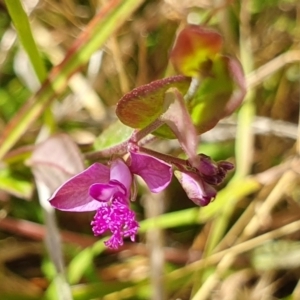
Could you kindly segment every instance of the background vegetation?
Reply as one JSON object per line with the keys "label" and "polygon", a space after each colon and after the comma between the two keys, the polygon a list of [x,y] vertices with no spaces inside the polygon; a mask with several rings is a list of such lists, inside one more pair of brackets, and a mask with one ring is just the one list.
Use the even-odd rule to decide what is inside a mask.
{"label": "background vegetation", "polygon": [[[8,0],[0,2],[0,254],[0,299],[7,299],[202,299],[300,299],[300,247],[299,132],[298,128],[300,89],[300,3],[296,0],[218,0],[171,1],[113,0],[101,1],[57,0],[31,1]],[[141,185],[138,201],[132,204],[142,224],[138,243],[128,243],[116,253],[103,248],[103,241],[92,236],[89,224],[93,214],[56,212],[61,235],[60,243],[53,213],[42,200],[43,196],[29,161],[35,144],[54,133],[64,133],[72,137],[84,154],[96,149],[102,132],[115,120],[114,106],[123,94],[138,86],[175,73],[169,65],[168,54],[177,33],[188,22],[205,23],[221,32],[224,38],[225,52],[240,59],[247,77],[248,93],[243,105],[236,114],[222,121],[214,129],[200,136],[199,151],[219,160],[227,159],[235,163],[236,169],[220,191],[216,200],[205,208],[196,207],[185,195],[176,181],[162,195],[149,195]],[[152,146],[175,155],[182,154],[176,141],[156,141]]]}

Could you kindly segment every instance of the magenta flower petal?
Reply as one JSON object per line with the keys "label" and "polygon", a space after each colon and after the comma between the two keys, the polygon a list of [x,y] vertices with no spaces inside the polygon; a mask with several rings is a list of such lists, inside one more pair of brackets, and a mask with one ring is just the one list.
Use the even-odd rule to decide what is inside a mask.
{"label": "magenta flower petal", "polygon": [[127,192],[124,187],[118,182],[111,182],[108,184],[96,183],[90,186],[89,191],[90,196],[94,199],[96,200],[105,202],[110,201],[115,194],[120,193],[124,195],[126,195]]}
{"label": "magenta flower petal", "polygon": [[170,182],[172,178],[172,169],[171,165],[170,165],[165,162],[154,157],[149,155],[132,152],[130,152],[131,156],[131,161],[130,168],[131,172],[138,175],[142,177],[151,191],[152,192],[157,193],[161,191],[167,187]]}
{"label": "magenta flower petal", "polygon": [[91,224],[95,236],[102,235],[105,231],[110,231],[112,235],[105,243],[106,246],[110,248],[115,249],[123,245],[123,238],[128,237],[133,241],[134,241],[139,227],[138,223],[135,219],[135,213],[129,209],[127,199],[123,197],[120,193],[119,196],[115,196],[112,200],[110,204],[103,203],[103,207],[97,210],[97,212]]}
{"label": "magenta flower petal", "polygon": [[85,170],[70,179],[60,187],[58,188],[50,199],[50,204],[54,207],[61,210],[68,211],[92,211],[96,210],[101,207],[102,203],[92,198],[89,192],[89,187],[96,183],[108,183],[109,179],[110,171],[108,167],[99,163],[95,163]]}
{"label": "magenta flower petal", "polygon": [[190,199],[196,204],[201,206],[205,206],[209,204],[215,197],[217,193],[215,189],[210,185],[203,180],[198,174],[194,173],[187,173],[181,172],[176,170],[174,173],[175,175],[178,179],[186,193],[189,199]]}
{"label": "magenta flower petal", "polygon": [[223,182],[226,176],[227,172],[233,169],[234,165],[231,163],[227,161],[214,162],[211,158],[203,154],[199,154],[200,160],[200,162],[196,168],[198,172],[206,183],[213,185],[218,185]]}
{"label": "magenta flower petal", "polygon": [[218,173],[218,169],[217,165],[213,163],[212,159],[210,157],[203,154],[198,154],[199,158],[200,158],[198,166],[195,166],[199,172],[205,176],[214,176]]}
{"label": "magenta flower petal", "polygon": [[98,163],[94,164],[86,170],[70,179],[55,192],[50,201],[53,206],[61,210],[78,211],[86,211],[97,210],[96,214],[91,224],[94,235],[100,235],[108,231],[111,231],[111,237],[104,243],[107,247],[115,249],[123,245],[123,239],[129,237],[133,242],[139,226],[135,218],[134,212],[130,210],[129,203],[130,191],[132,180],[132,174],[125,162],[120,159],[115,159],[112,163],[110,168]]}
{"label": "magenta flower petal", "polygon": [[126,190],[126,191],[130,191],[130,189],[132,181],[132,176],[130,171],[128,167],[122,159],[117,159],[113,161],[111,165],[110,175],[110,179],[111,181],[115,181],[123,184]]}

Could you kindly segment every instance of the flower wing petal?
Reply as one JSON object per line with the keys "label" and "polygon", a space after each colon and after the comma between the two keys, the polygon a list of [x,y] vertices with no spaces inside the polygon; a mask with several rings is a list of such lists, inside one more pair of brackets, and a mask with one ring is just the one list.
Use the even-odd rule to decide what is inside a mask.
{"label": "flower wing petal", "polygon": [[129,195],[131,185],[132,181],[132,176],[130,170],[123,160],[121,159],[117,159],[112,162],[110,172],[110,179],[111,181],[115,181],[120,183],[123,184],[127,192],[127,195]]}
{"label": "flower wing petal", "polygon": [[92,198],[89,193],[89,188],[92,184],[99,183],[108,183],[110,171],[108,167],[99,163],[95,163],[88,168],[82,172],[71,178],[65,183],[56,190],[53,195],[50,199],[50,204],[56,208],[61,210],[68,211],[93,211],[97,209],[102,206],[102,203]]}
{"label": "flower wing petal", "polygon": [[161,191],[167,187],[170,182],[172,178],[172,167],[168,164],[161,160],[149,155],[131,152],[131,163],[130,168],[131,172],[140,176],[141,176],[146,183],[149,188],[153,193],[157,193]]}
{"label": "flower wing petal", "polygon": [[92,198],[97,200],[99,201],[106,202],[112,199],[113,196],[118,193],[123,193],[123,190],[121,186],[117,184],[110,184],[94,183],[96,184],[92,184],[89,189],[89,193]]}
{"label": "flower wing petal", "polygon": [[176,170],[174,173],[177,178],[185,191],[189,199],[190,199],[196,204],[201,206],[205,206],[209,204],[216,196],[217,193],[215,189],[210,185],[203,180],[199,175],[192,173],[186,173]]}

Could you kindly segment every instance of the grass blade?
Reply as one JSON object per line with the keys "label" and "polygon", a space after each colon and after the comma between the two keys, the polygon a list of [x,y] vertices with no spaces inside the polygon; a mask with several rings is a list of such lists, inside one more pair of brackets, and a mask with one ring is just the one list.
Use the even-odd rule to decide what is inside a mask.
{"label": "grass blade", "polygon": [[63,61],[52,69],[48,77],[39,90],[22,108],[7,125],[0,137],[0,160],[9,151],[30,126],[41,114],[49,105],[53,99],[62,93],[68,84],[68,80],[81,66],[85,64],[93,53],[106,42],[106,41],[131,15],[144,0],[115,0],[109,2],[91,21],[84,32],[80,35],[69,50]]}
{"label": "grass blade", "polygon": [[18,35],[19,39],[27,54],[33,67],[36,74],[40,82],[42,82],[46,79],[47,75],[46,69],[42,60],[34,39],[32,33],[29,22],[28,17],[20,1],[20,0],[11,1],[9,0],[5,0],[6,5],[13,22]]}

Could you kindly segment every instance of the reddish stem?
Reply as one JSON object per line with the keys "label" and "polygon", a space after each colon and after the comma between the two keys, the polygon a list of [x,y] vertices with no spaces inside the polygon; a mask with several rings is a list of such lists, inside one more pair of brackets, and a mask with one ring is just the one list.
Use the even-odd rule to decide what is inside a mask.
{"label": "reddish stem", "polygon": [[128,144],[131,143],[137,145],[138,142],[141,141],[141,144],[144,145],[148,143],[154,139],[154,137],[147,137],[148,135],[164,124],[165,123],[159,120],[155,120],[154,122],[150,124],[146,127],[140,130],[135,130],[131,137],[127,140],[117,145],[103,150],[87,153],[85,155],[86,159],[91,160],[98,160],[110,158],[113,155],[124,155],[128,150]]}
{"label": "reddish stem", "polygon": [[177,167],[178,169],[182,171],[186,171],[189,166],[189,165],[188,161],[180,158],[174,157],[170,155],[165,154],[146,148],[138,146],[137,147],[138,152],[150,155],[164,161]]}
{"label": "reddish stem", "polygon": [[157,118],[155,121],[151,123],[147,126],[144,128],[140,130],[137,130],[135,131],[130,139],[130,141],[137,143],[139,141],[160,127],[165,123]]}

